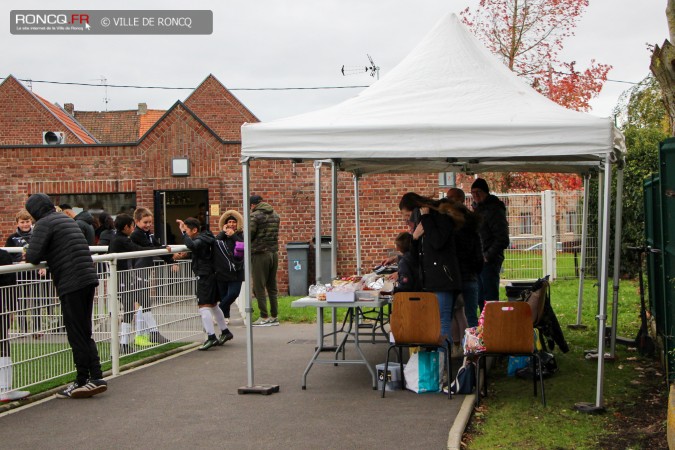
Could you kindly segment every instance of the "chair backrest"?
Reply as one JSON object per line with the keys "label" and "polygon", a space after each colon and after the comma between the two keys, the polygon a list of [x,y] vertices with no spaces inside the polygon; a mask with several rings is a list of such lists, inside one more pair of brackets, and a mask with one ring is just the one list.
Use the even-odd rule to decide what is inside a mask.
{"label": "chair backrest", "polygon": [[484,307],[483,336],[483,342],[487,352],[494,353],[531,353],[534,348],[532,313],[530,306],[523,302],[487,302]]}
{"label": "chair backrest", "polygon": [[547,280],[543,280],[541,283],[537,283],[535,287],[532,290],[524,292],[523,300],[530,305],[531,308],[533,325],[537,325],[542,317],[545,305],[549,298],[550,294],[550,285]]}
{"label": "chair backrest", "polygon": [[390,321],[390,327],[396,343],[438,344],[442,341],[440,321],[440,312],[436,295],[430,292],[398,292],[394,296]]}

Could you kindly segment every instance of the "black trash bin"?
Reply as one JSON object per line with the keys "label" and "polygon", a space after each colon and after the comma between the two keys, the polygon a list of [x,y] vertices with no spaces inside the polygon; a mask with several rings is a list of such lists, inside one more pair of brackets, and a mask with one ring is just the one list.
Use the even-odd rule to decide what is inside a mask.
{"label": "black trash bin", "polygon": [[[320,250],[321,264],[321,282],[325,284],[331,282],[332,278],[332,260],[331,255],[332,241],[331,236],[321,236]],[[316,246],[315,238],[312,238],[312,243]]]}
{"label": "black trash bin", "polygon": [[289,295],[294,296],[304,296],[308,294],[308,255],[310,246],[308,242],[289,242],[286,246],[288,260],[289,288]]}

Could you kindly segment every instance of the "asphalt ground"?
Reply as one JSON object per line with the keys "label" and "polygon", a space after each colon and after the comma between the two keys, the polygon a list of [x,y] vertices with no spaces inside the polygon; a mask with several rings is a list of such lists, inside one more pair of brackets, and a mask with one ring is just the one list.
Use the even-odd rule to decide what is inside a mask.
{"label": "asphalt ground", "polygon": [[[316,342],[316,325],[283,323],[279,326],[254,328],[254,384],[279,384],[279,392],[269,395],[252,394],[238,395],[238,388],[247,385],[246,342],[243,322],[235,319],[230,326],[235,338],[223,346],[204,351],[189,351],[108,379],[109,391],[88,399],[63,399],[49,398],[0,415],[0,442],[3,448],[21,449],[60,448],[76,449],[203,448],[263,449],[272,448],[314,449],[409,448],[443,449],[448,447],[448,435],[464,399],[459,395],[450,400],[444,394],[418,394],[408,391],[388,391],[384,399],[372,387],[371,375],[363,365],[315,365],[308,374],[306,391],[301,389],[302,374],[314,350]],[[360,344],[372,365],[385,362],[387,344]],[[348,347],[347,358],[354,358],[356,353]]]}

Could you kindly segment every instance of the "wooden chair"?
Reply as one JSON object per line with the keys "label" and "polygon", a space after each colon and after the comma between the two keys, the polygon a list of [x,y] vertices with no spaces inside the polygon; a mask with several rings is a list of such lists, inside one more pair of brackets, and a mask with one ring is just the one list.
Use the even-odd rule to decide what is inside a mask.
{"label": "wooden chair", "polygon": [[531,306],[524,302],[495,302],[486,302],[484,307],[483,336],[483,344],[487,350],[474,354],[478,359],[476,375],[477,403],[481,394],[481,371],[484,371],[484,389],[487,396],[487,374],[485,359],[489,356],[531,356],[534,391],[534,396],[537,396],[537,371],[541,389],[541,402],[546,407],[545,393],[540,356],[534,345],[534,336]]}
{"label": "wooden chair", "polygon": [[[384,373],[388,373],[390,353],[393,348],[398,348],[398,359],[401,364],[401,388],[405,388],[405,379],[403,367],[403,348],[420,347],[426,349],[436,349],[441,348],[445,349],[444,363],[447,373],[448,380],[452,377],[450,352],[451,344],[447,336],[441,336],[440,313],[436,294],[428,292],[399,292],[394,295],[390,320],[390,326],[395,342],[389,346],[386,359]],[[382,386],[382,398],[385,398],[386,378]],[[448,389],[448,398],[452,397]]]}

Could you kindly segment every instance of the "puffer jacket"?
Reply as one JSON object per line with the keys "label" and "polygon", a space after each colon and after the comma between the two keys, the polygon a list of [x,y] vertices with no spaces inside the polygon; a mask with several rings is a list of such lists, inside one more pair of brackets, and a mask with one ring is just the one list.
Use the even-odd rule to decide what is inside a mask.
{"label": "puffer jacket", "polygon": [[483,254],[487,262],[492,263],[501,264],[504,259],[504,251],[508,246],[510,241],[509,237],[508,222],[506,218],[506,208],[503,202],[495,196],[490,194],[483,202],[474,206],[475,212],[480,216],[481,220],[479,231],[482,242],[483,250]]}
{"label": "puffer jacket", "polygon": [[192,269],[195,275],[202,276],[210,275],[214,273],[212,253],[215,240],[215,238],[211,232],[207,230],[201,232],[193,238],[190,238],[187,233],[183,233],[184,244],[191,250],[192,260]]}
{"label": "puffer jacket", "polygon": [[223,230],[226,220],[232,217],[237,220],[237,228],[235,233],[231,236],[227,236],[226,231],[221,231],[215,238],[213,249],[214,272],[219,280],[227,282],[238,281],[245,281],[243,259],[234,257],[234,249],[236,241],[243,242],[243,217],[236,210],[229,210],[221,215],[219,222],[219,229]]}
{"label": "puffer jacket", "polygon": [[[28,232],[24,232],[17,228],[16,232],[9,236],[6,240],[5,247],[23,247],[30,243],[30,240],[32,236],[32,228]],[[22,258],[22,253],[11,253],[12,260],[15,262],[21,262]]]}
{"label": "puffer jacket", "polygon": [[455,223],[449,215],[433,210],[421,216],[421,222],[425,233],[418,239],[413,241],[413,247],[412,251],[416,253],[421,270],[420,283],[424,291],[456,291],[462,289],[462,282],[456,252],[454,235]]}
{"label": "puffer jacket", "polygon": [[94,285],[98,285],[96,270],[90,254],[89,246],[82,232],[74,220],[64,214],[56,212],[53,204],[46,194],[34,194],[27,200],[26,209],[36,221],[31,240],[26,252],[26,261],[35,264],[45,261],[49,267],[56,290],[60,296]]}
{"label": "puffer jacket", "polygon": [[[145,250],[159,249],[166,248],[156,237],[153,233],[145,231],[138,227],[136,227],[130,236],[130,239],[139,246],[144,247]],[[154,257],[150,256],[141,258],[134,259],[133,264],[134,268],[143,268],[154,267],[154,258],[159,258],[168,264],[173,262],[172,254],[162,255],[163,256]]]}
{"label": "puffer jacket", "polygon": [[265,202],[260,202],[252,211],[250,217],[250,230],[251,254],[262,253],[274,253],[278,252],[278,238],[280,222],[280,217],[274,211],[271,205]]}
{"label": "puffer jacket", "polygon": [[87,211],[82,211],[73,218],[82,231],[87,241],[88,245],[94,245],[95,241],[95,230],[93,226],[94,220],[93,216]]}

